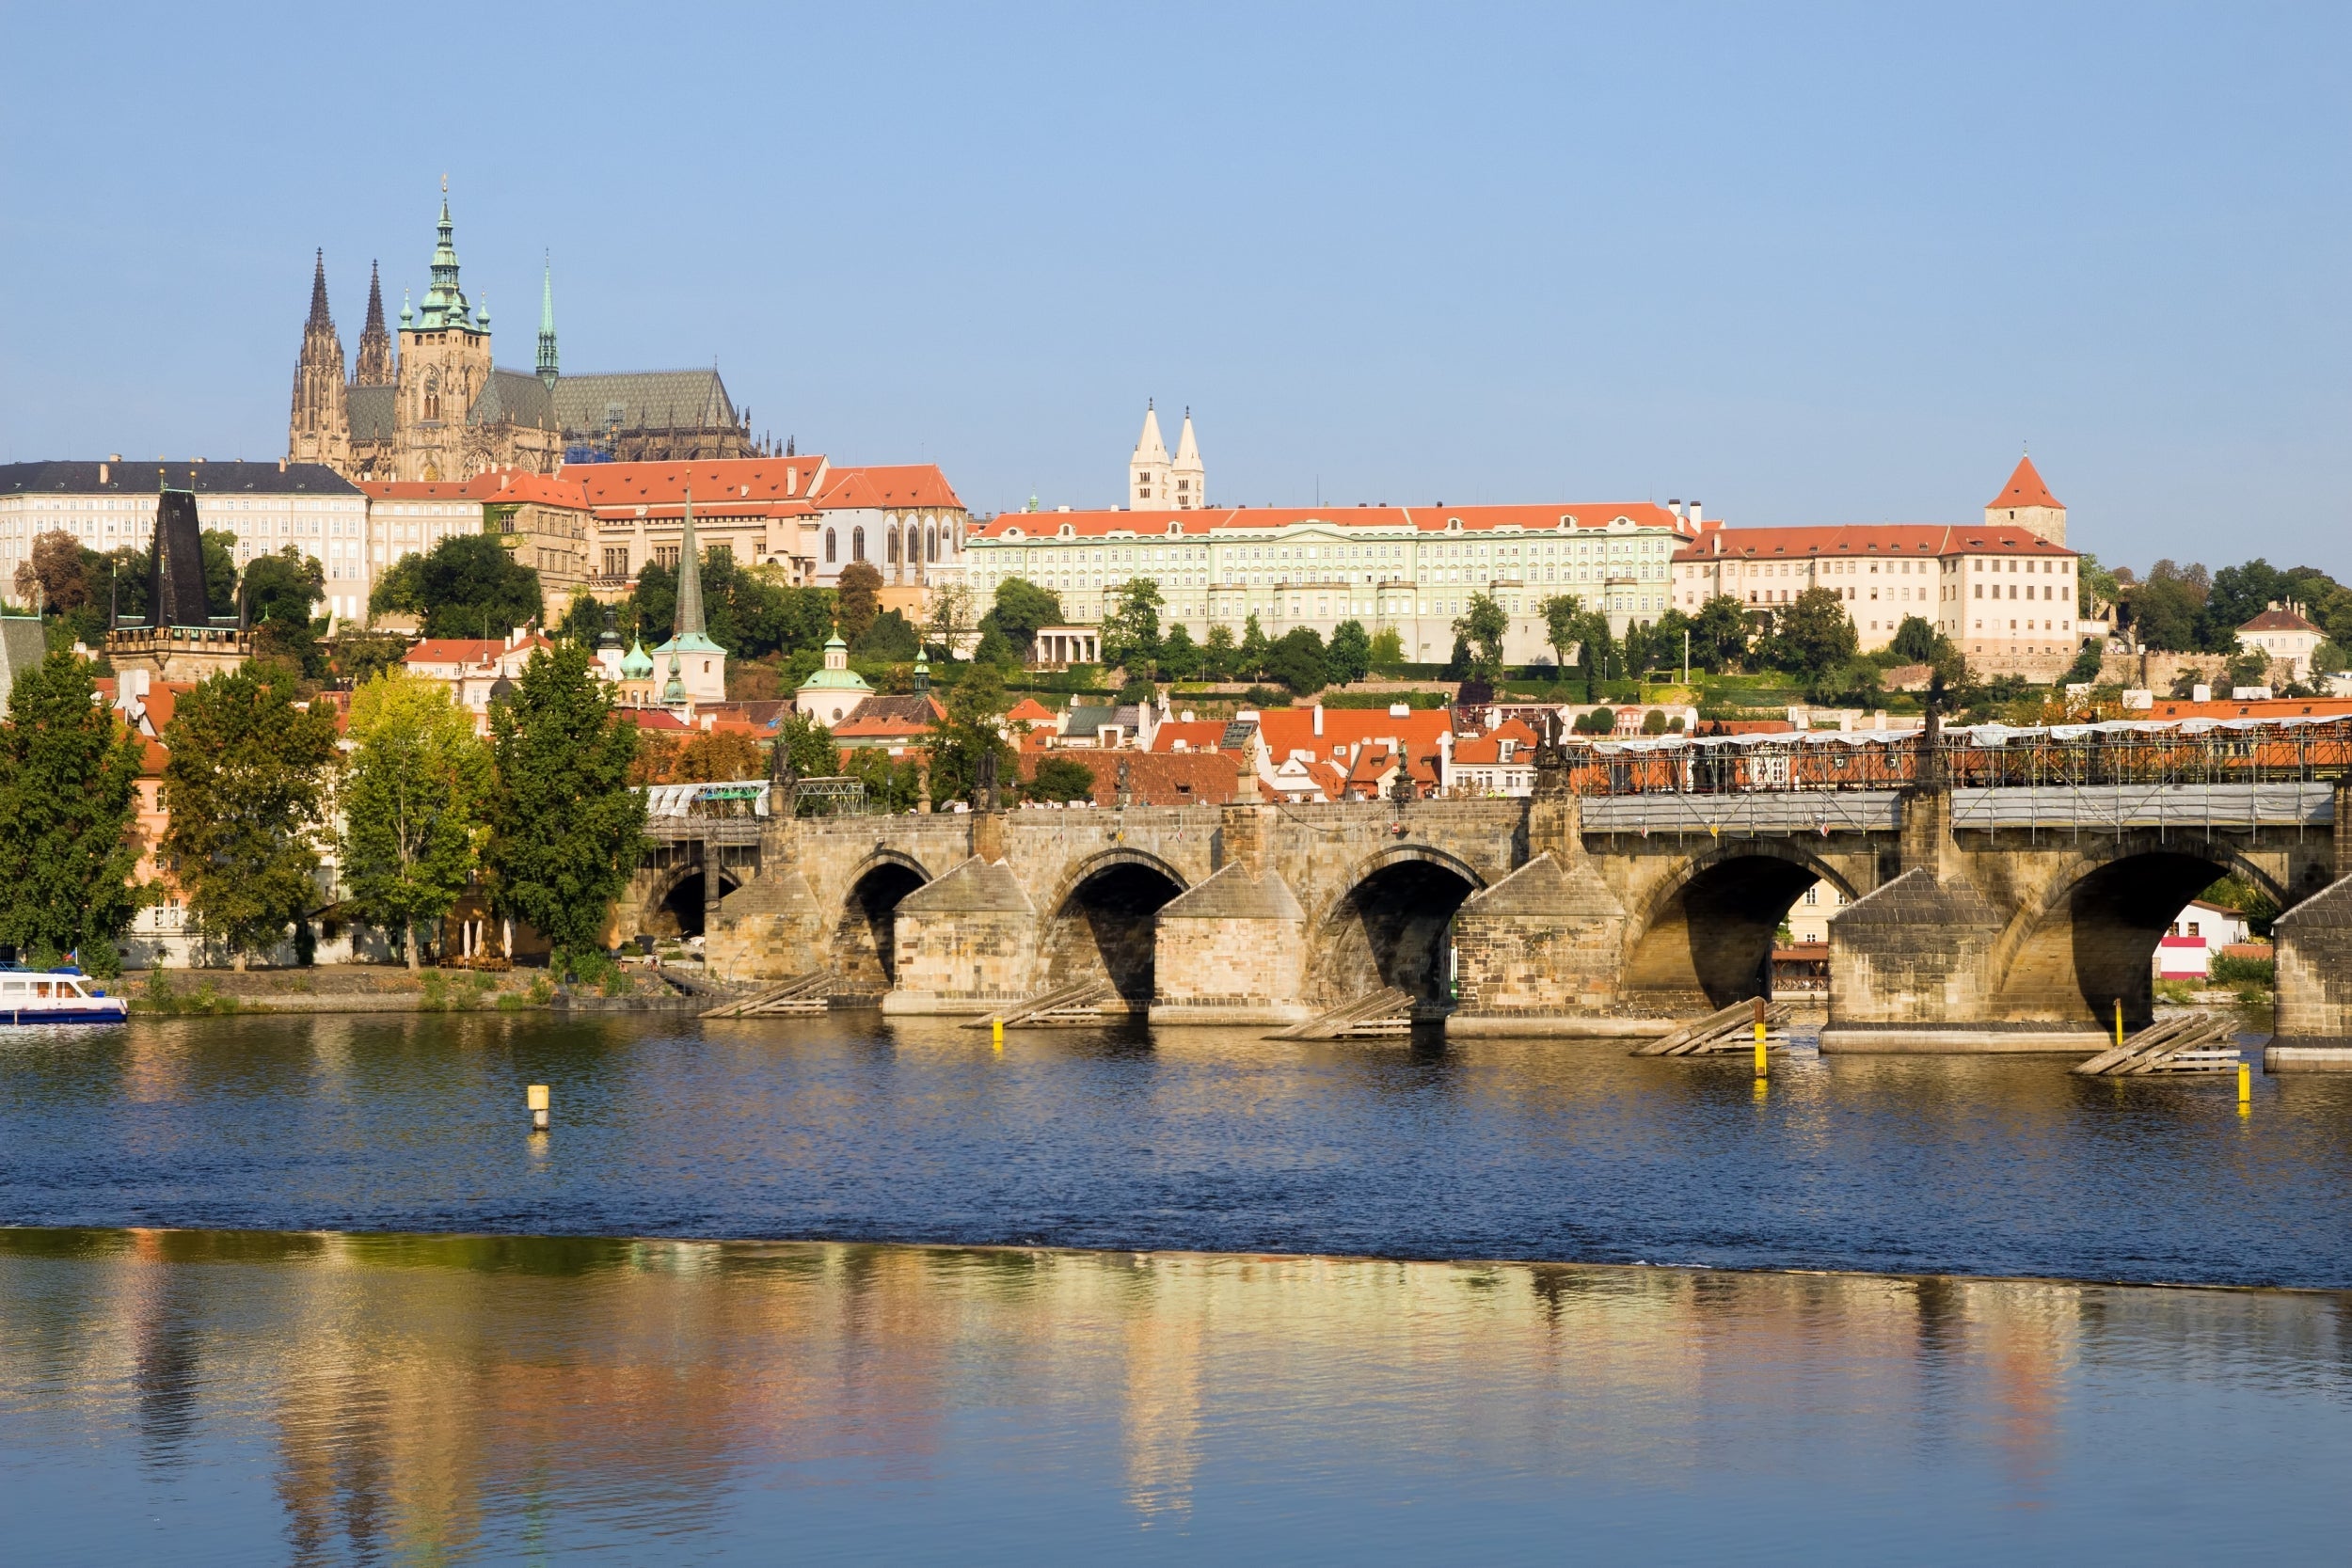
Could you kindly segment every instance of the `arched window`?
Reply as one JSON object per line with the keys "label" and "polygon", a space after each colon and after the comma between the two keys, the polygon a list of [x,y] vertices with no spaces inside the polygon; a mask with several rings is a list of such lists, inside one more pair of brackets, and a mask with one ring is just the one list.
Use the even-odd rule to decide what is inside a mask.
{"label": "arched window", "polygon": [[939,560],[938,546],[938,531],[935,524],[926,525],[925,536],[926,561],[935,562]]}
{"label": "arched window", "polygon": [[828,528],[824,534],[824,560],[829,565],[836,561],[836,534],[834,529]]}
{"label": "arched window", "polygon": [[862,525],[856,525],[851,529],[851,561],[862,562],[866,559],[865,550],[865,536]]}
{"label": "arched window", "polygon": [[428,422],[437,421],[440,417],[440,390],[437,373],[428,374],[424,387],[422,419]]}
{"label": "arched window", "polygon": [[898,527],[894,524],[885,524],[885,551],[887,563],[894,566],[900,562],[900,539]]}

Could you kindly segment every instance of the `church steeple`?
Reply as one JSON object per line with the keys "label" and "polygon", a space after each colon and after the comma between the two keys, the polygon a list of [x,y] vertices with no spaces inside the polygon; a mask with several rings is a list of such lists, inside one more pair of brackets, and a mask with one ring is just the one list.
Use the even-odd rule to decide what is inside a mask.
{"label": "church steeple", "polygon": [[395,380],[392,344],[387,329],[377,264],[372,261],[370,288],[366,318],[354,369],[354,384],[361,387],[392,386]]}
{"label": "church steeple", "polygon": [[420,328],[426,331],[448,330],[479,331],[459,282],[459,262],[453,245],[453,228],[447,198],[447,184],[444,177],[442,201],[437,226],[437,240],[430,268],[432,281],[420,312]]}
{"label": "church steeple", "polygon": [[559,377],[559,364],[556,331],[552,300],[551,260],[544,264],[542,315],[538,333],[536,369],[539,379],[551,390]]}
{"label": "church steeple", "polygon": [[289,430],[288,461],[342,465],[348,458],[349,426],[344,379],[344,355],[328,306],[322,250],[316,254],[310,302],[294,381]]}
{"label": "church steeple", "polygon": [[1153,403],[1148,399],[1146,416],[1138,441],[1131,458],[1127,505],[1139,510],[1160,510],[1170,506],[1169,458],[1157,420]]}
{"label": "church steeple", "polygon": [[1184,413],[1176,454],[1168,469],[1169,504],[1180,510],[1197,509],[1206,506],[1204,468],[1188,406]]}
{"label": "church steeple", "polygon": [[674,641],[706,633],[697,546],[694,531],[690,487],[685,496],[680,557],[674,622]]}

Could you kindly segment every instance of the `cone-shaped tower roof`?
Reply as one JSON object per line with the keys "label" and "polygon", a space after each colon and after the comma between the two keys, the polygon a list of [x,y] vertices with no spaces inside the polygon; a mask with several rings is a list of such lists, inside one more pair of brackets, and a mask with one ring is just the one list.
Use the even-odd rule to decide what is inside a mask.
{"label": "cone-shaped tower roof", "polygon": [[559,365],[556,330],[552,301],[551,259],[545,262],[541,323],[538,329],[536,371],[539,377],[551,390],[559,375]]}
{"label": "cone-shaped tower roof", "polygon": [[331,329],[332,324],[328,304],[322,248],[316,252],[313,285],[307,325],[310,329]]}
{"label": "cone-shaped tower roof", "polygon": [[2052,496],[2028,456],[2022,456],[2003,491],[1987,504],[1989,508],[2001,509],[2040,507],[2063,511],[2063,504]]}
{"label": "cone-shaped tower roof", "polygon": [[1136,463],[1168,464],[1168,455],[1152,403],[1148,400],[1146,416],[1132,461]]}
{"label": "cone-shaped tower roof", "polygon": [[1199,469],[1201,466],[1193,421],[1187,408],[1184,416],[1174,464],[1179,468]]}
{"label": "cone-shaped tower roof", "polygon": [[690,487],[685,496],[680,558],[674,625],[674,640],[706,633],[700,579],[698,551],[694,530]]}

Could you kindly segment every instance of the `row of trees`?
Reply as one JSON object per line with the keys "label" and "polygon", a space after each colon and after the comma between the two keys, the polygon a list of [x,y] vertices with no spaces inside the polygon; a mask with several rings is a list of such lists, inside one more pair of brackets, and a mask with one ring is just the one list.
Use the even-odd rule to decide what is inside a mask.
{"label": "row of trees", "polygon": [[[486,743],[443,684],[387,671],[354,692],[345,752],[328,705],[303,702],[294,667],[268,659],[211,678],[180,696],[167,733],[161,802],[170,820],[154,854],[183,895],[193,929],[243,962],[288,938],[307,956],[314,919],[325,912],[316,877],[329,843],[340,852],[342,911],[391,933],[414,967],[430,932],[469,886],[482,886],[494,911],[535,927],[568,965],[596,951],[607,910],[638,863],[643,845],[644,800],[628,788],[639,732],[616,717],[586,649],[569,644],[532,661],[513,692],[493,706]],[[36,957],[77,950],[96,971],[107,972],[141,899],[160,895],[161,883],[132,884],[141,847],[135,830],[142,746],[99,701],[87,664],[58,652],[16,679],[0,744],[0,939]]]}
{"label": "row of trees", "polygon": [[2319,664],[2329,671],[2352,668],[2352,591],[2317,567],[2276,568],[2261,558],[2213,572],[2198,562],[2183,565],[2169,559],[2159,559],[2142,579],[2126,567],[2106,573],[2092,557],[2084,557],[2085,586],[2101,585],[2118,605],[2122,624],[2141,645],[2163,652],[2237,654],[2236,629],[2274,602],[2296,601],[2329,639]]}

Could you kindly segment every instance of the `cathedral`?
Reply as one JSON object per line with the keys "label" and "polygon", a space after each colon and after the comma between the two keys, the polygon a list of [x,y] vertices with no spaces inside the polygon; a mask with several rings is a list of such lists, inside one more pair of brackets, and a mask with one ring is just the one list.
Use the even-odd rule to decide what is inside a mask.
{"label": "cathedral", "polygon": [[315,262],[311,299],[294,385],[288,448],[289,462],[325,464],[351,481],[465,481],[492,468],[552,474],[563,462],[701,460],[760,455],[747,430],[747,412],[733,405],[716,369],[574,375],[560,373],[550,273],[545,277],[534,370],[526,372],[494,366],[487,302],[472,305],[463,293],[445,189],[427,291],[421,309],[403,300],[396,341],[387,328],[379,277],[373,267],[365,324],[348,381],[342,341],[329,310],[322,251]]}

